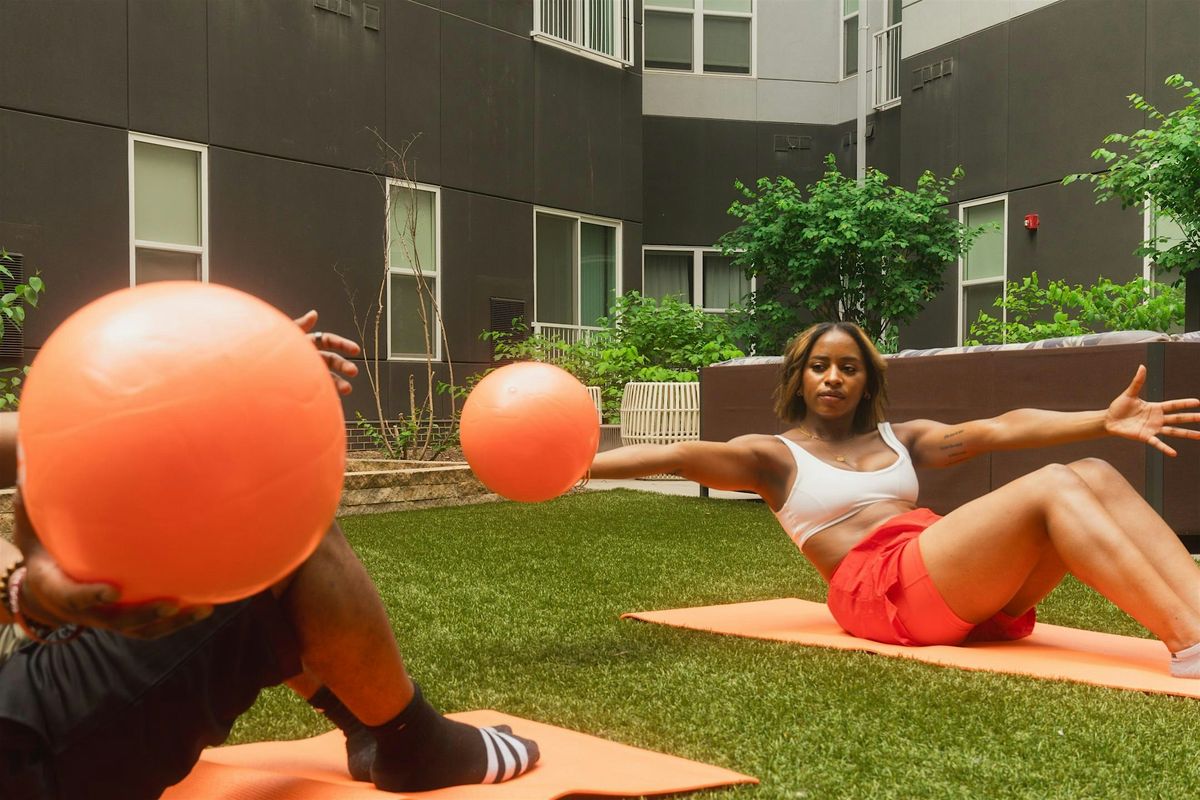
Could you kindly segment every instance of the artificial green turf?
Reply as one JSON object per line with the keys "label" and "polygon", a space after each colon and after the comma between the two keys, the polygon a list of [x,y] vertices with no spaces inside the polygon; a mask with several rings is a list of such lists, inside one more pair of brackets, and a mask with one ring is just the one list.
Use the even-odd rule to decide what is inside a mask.
{"label": "artificial green turf", "polygon": [[[825,587],[762,504],[617,491],[576,493],[539,506],[499,503],[344,519],[347,535],[379,586],[410,669],[432,701],[446,711],[491,708],[756,775],[762,785],[699,793],[696,798],[1003,798],[1192,796],[1200,785],[1200,703],[1192,700],[945,668],[874,655],[703,634],[618,619],[623,612],[792,596],[821,601]],[[326,728],[304,704],[282,689],[269,691],[239,724],[232,741],[305,737]],[[1087,588],[1069,579],[1041,607],[1043,621],[1142,636],[1146,631]]]}

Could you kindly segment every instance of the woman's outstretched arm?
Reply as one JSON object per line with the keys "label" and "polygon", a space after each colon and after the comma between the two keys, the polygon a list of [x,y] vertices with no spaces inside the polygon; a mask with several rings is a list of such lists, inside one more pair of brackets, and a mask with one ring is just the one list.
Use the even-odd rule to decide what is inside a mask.
{"label": "woman's outstretched arm", "polygon": [[771,437],[747,435],[726,442],[690,441],[664,445],[641,444],[627,446],[597,454],[593,461],[590,473],[591,478],[632,478],[664,473],[677,475],[714,489],[755,491],[761,494],[766,474],[760,441]]}
{"label": "woman's outstretched arm", "polygon": [[1145,381],[1146,369],[1140,365],[1129,386],[1104,410],[1060,412],[1032,408],[1015,410],[990,418],[949,425],[929,420],[915,420],[894,426],[896,432],[909,450],[918,467],[942,467],[954,465],[984,452],[1042,447],[1113,435],[1146,443],[1173,457],[1177,452],[1161,440],[1160,435],[1200,440],[1200,431],[1177,426],[1200,421],[1200,413],[1183,413],[1200,407],[1200,399],[1192,398],[1149,403],[1139,396]]}

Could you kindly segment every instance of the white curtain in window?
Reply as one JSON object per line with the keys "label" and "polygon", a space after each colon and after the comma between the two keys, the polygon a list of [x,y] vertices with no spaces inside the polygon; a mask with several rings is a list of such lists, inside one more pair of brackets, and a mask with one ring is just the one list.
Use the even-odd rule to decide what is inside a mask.
{"label": "white curtain in window", "polygon": [[693,303],[693,278],[692,253],[688,251],[683,252],[671,251],[646,251],[644,259],[644,275],[643,296],[656,299],[673,296],[689,304]]}
{"label": "white curtain in window", "polygon": [[582,222],[580,228],[581,243],[580,272],[581,308],[580,323],[584,325],[596,325],[600,317],[605,317],[615,300],[616,280],[616,231],[613,227]]}
{"label": "white curtain in window", "polygon": [[548,214],[537,214],[536,221],[535,285],[536,289],[535,318],[538,322],[570,325],[579,323],[575,315],[576,277],[575,261],[576,255],[575,234],[576,220]]}
{"label": "white curtain in window", "polygon": [[966,207],[964,211],[964,223],[971,227],[985,225],[989,226],[975,241],[964,259],[963,280],[998,277],[1003,277],[1005,273],[1004,256],[1004,246],[1005,228],[1004,224],[1005,202],[1001,201]]}
{"label": "white curtain in window", "polygon": [[747,18],[712,16],[704,17],[704,45],[703,49],[704,71],[743,74],[750,74],[751,46],[751,21]]}
{"label": "white curtain in window", "polygon": [[1001,318],[1003,311],[993,305],[1003,292],[1003,282],[998,281],[964,287],[963,304],[963,342],[969,338],[971,324],[976,321],[981,311],[985,312],[992,317]]}
{"label": "white curtain in window", "polygon": [[703,0],[703,8],[707,11],[719,11],[749,13],[753,10],[753,4],[752,0]]}
{"label": "white curtain in window", "polygon": [[136,248],[136,281],[137,285],[164,280],[199,280],[201,276],[201,258],[199,254],[144,248]]}
{"label": "white curtain in window", "polygon": [[[394,185],[390,187],[391,199],[388,237],[389,247],[389,268],[416,271],[418,265],[423,274],[436,272],[438,267],[436,260],[436,236],[435,193],[406,186]],[[412,214],[415,204],[415,220]]]}
{"label": "white curtain in window", "polygon": [[741,268],[732,265],[732,257],[713,253],[706,253],[703,257],[703,308],[724,309],[736,304],[741,304],[750,291],[750,282]]}
{"label": "white curtain in window", "polygon": [[[425,332],[422,327],[421,304],[416,276],[392,273],[390,277],[389,327],[390,339],[390,354],[395,355],[424,355],[426,351]],[[436,321],[431,298],[436,297],[436,279],[426,276],[427,293],[424,300],[425,328],[429,334],[429,347],[436,351],[434,333],[436,329]]]}
{"label": "white curtain in window", "polygon": [[691,70],[693,61],[692,50],[692,35],[693,14],[645,11],[644,18],[645,63],[648,67],[662,69]]}
{"label": "white curtain in window", "polygon": [[201,245],[200,172],[200,152],[193,150],[134,141],[135,238],[139,240],[193,246]]}

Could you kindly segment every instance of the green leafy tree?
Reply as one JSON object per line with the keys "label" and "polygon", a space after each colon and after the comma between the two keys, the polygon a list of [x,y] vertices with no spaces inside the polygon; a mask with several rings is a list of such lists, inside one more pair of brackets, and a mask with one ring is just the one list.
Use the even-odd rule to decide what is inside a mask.
{"label": "green leafy tree", "polygon": [[631,381],[691,382],[698,380],[698,369],[710,364],[745,355],[734,343],[729,323],[721,316],[709,314],[671,297],[658,301],[631,291],[618,298],[609,315],[601,320],[602,329],[583,339],[568,343],[553,335],[531,334],[523,321],[517,320],[512,332],[483,332],[482,339],[493,341],[495,360],[532,360],[555,364],[568,371],[586,385],[600,386],[605,420],[615,421],[618,417],[624,385]]}
{"label": "green leafy tree", "polygon": [[[24,283],[14,285],[10,291],[0,295],[0,314],[16,328],[23,327],[26,317],[26,307],[36,308],[41,294],[44,290],[44,283],[39,274],[35,273]],[[18,409],[20,389],[30,368],[26,365],[19,367],[7,367],[0,369],[0,411],[12,411]],[[15,279],[11,268],[15,266],[15,262],[4,248],[0,246],[0,273],[11,281]],[[4,337],[4,328],[0,324],[0,338]]]}
{"label": "green leafy tree", "polygon": [[1165,332],[1182,325],[1184,312],[1183,294],[1180,289],[1138,277],[1122,285],[1103,277],[1093,286],[1070,285],[1063,281],[1052,281],[1044,288],[1039,285],[1039,276],[1035,273],[1019,281],[1009,281],[1004,295],[995,301],[994,306],[1005,311],[1002,318],[981,311],[977,319],[971,323],[969,344],[993,344],[1038,341],[1043,339],[1119,330],[1150,330]]}
{"label": "green leafy tree", "polygon": [[1177,224],[1182,235],[1178,240],[1164,236],[1152,236],[1142,242],[1134,254],[1152,259],[1162,270],[1184,276],[1200,267],[1200,88],[1176,73],[1164,82],[1182,94],[1186,105],[1164,114],[1139,94],[1128,95],[1131,107],[1144,113],[1156,127],[1148,127],[1130,134],[1112,133],[1103,139],[1103,145],[1120,145],[1124,151],[1119,153],[1106,147],[1094,149],[1092,157],[1104,163],[1107,169],[1097,174],[1072,174],[1062,179],[1065,185],[1079,180],[1093,183],[1097,204],[1116,198],[1123,207],[1142,208],[1150,202],[1157,214],[1164,214]]}
{"label": "green leafy tree", "polygon": [[964,174],[957,168],[949,178],[939,179],[928,171],[919,178],[915,192],[889,184],[887,175],[869,168],[862,185],[840,173],[831,154],[823,177],[803,191],[787,178],[761,178],[754,189],[735,184],[747,200],[735,202],[728,211],[742,223],[717,242],[725,254],[757,280],[756,293],[732,313],[735,339],[752,343],[758,352],[781,352],[788,339],[812,319],[854,321],[879,342],[894,341],[894,327],[912,320],[943,286],[944,265],[957,260],[983,228],[968,228],[947,213],[948,190]]}

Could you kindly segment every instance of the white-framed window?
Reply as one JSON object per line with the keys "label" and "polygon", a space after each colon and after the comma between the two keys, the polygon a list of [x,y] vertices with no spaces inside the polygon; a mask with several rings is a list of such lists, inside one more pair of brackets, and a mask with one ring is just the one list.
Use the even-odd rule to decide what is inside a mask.
{"label": "white-framed window", "polygon": [[388,274],[387,297],[387,313],[388,358],[395,360],[425,359],[430,354],[435,361],[442,358],[441,329],[438,316],[441,308],[440,279],[441,241],[440,188],[390,178],[386,183],[387,266]]}
{"label": "white-framed window", "polygon": [[841,0],[842,21],[841,30],[841,74],[843,79],[851,77],[858,73],[859,55],[859,10],[860,0]]}
{"label": "white-framed window", "polygon": [[[1168,249],[1178,243],[1184,241],[1186,237],[1181,227],[1174,219],[1167,214],[1158,210],[1152,203],[1147,203],[1144,212],[1144,240],[1165,238],[1165,241],[1157,243],[1160,249]],[[1171,283],[1179,277],[1177,272],[1161,270],[1148,255],[1143,261],[1144,277],[1148,280],[1166,283]]]}
{"label": "white-framed window", "polygon": [[606,316],[620,293],[621,251],[621,221],[539,207],[534,209],[534,246],[535,260],[534,327],[536,331],[555,334],[572,342],[585,334],[586,330],[596,329],[598,320]]}
{"label": "white-framed window", "polygon": [[634,13],[633,0],[535,0],[533,38],[574,51],[582,55],[626,67],[633,65],[633,47]]}
{"label": "white-framed window", "polygon": [[753,76],[756,33],[754,0],[645,0],[643,14],[644,59],[646,69],[696,73]]}
{"label": "white-framed window", "polygon": [[195,143],[130,132],[129,140],[130,286],[164,280],[208,280],[208,226],[207,147]]}
{"label": "white-framed window", "polygon": [[[977,319],[981,310],[994,317],[999,310],[993,305],[998,298],[1003,297],[1006,291],[1007,239],[1007,195],[964,202],[959,206],[959,220],[969,227],[988,226],[959,260],[958,323],[958,345],[968,337],[971,323]],[[1001,311],[1002,322],[1007,316]]]}
{"label": "white-framed window", "polygon": [[723,255],[715,248],[647,245],[643,247],[643,296],[658,299],[671,295],[709,313],[723,313],[736,304],[741,304],[755,290],[755,281],[746,277],[743,269],[732,264],[733,257]]}

